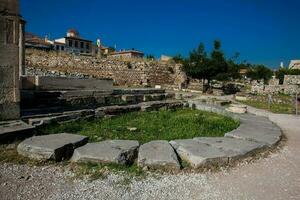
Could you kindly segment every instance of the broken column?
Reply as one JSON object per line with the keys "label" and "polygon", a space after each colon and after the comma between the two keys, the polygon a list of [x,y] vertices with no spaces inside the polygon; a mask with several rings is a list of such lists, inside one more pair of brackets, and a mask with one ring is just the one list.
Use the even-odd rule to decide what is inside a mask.
{"label": "broken column", "polygon": [[20,100],[19,83],[19,74],[21,70],[22,72],[24,61],[24,21],[19,14],[19,0],[0,0],[0,120],[16,119],[20,117],[20,111],[19,104]]}

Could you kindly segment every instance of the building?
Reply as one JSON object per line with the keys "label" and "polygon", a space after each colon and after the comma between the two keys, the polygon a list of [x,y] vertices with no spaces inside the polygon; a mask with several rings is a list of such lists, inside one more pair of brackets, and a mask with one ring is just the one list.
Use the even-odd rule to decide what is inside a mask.
{"label": "building", "polygon": [[47,38],[43,39],[39,37],[38,36],[31,33],[25,33],[25,48],[32,48],[42,50],[52,50],[53,48],[53,42],[49,41]]}
{"label": "building", "polygon": [[66,37],[57,39],[54,40],[54,49],[58,51],[65,51],[70,53],[79,54],[92,54],[92,42],[91,40],[83,39],[84,38],[80,37],[79,32],[74,29],[69,29],[67,33]]}
{"label": "building", "polygon": [[110,58],[142,58],[144,57],[144,53],[136,50],[120,50],[122,51],[114,52],[111,53],[107,56]]}
{"label": "building", "polygon": [[300,69],[300,60],[291,60],[289,65],[289,69]]}
{"label": "building", "polygon": [[160,60],[164,62],[167,62],[172,60],[173,58],[169,56],[163,55],[161,55]]}
{"label": "building", "polygon": [[19,83],[20,76],[24,71],[25,60],[24,47],[24,36],[25,22],[22,18],[19,13],[19,0],[0,0],[0,89],[0,120],[18,119],[20,116],[20,106],[19,108],[20,100],[20,87]]}

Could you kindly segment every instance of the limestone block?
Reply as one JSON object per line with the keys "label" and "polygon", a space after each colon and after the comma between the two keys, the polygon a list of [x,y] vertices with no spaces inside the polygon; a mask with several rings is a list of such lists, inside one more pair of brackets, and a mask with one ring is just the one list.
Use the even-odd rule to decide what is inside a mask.
{"label": "limestone block", "polygon": [[229,161],[228,155],[225,152],[218,148],[216,148],[207,144],[202,143],[196,140],[190,139],[187,139],[183,140],[176,140],[170,141],[170,143],[176,151],[180,158],[185,161],[189,163],[193,168],[207,167],[213,165],[220,165],[228,163]]}
{"label": "limestone block", "polygon": [[113,163],[125,165],[133,163],[134,160],[137,156],[137,152],[139,145],[139,141],[127,140],[108,140],[100,142],[94,143],[89,143],[79,148],[75,149],[74,153],[70,161],[77,162],[83,162],[108,163]]}
{"label": "limestone block", "polygon": [[138,159],[138,165],[142,167],[148,167],[152,169],[167,169],[167,170],[171,169],[176,170],[180,169],[180,165],[178,161],[177,156],[174,150],[170,144],[166,141],[161,140],[159,141],[152,141],[148,143],[144,144],[139,148]]}
{"label": "limestone block", "polygon": [[33,159],[42,160],[52,160],[59,161],[70,158],[75,148],[77,148],[87,143],[88,137],[75,134],[63,133],[59,133],[61,134],[57,134],[38,136],[34,136],[25,140],[18,145],[17,150],[19,154]]}

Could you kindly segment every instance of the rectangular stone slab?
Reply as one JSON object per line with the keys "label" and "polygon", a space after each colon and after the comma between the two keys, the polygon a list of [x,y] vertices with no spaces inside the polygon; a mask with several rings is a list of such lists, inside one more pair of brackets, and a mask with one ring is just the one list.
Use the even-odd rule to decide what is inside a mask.
{"label": "rectangular stone slab", "polygon": [[225,151],[229,158],[230,157],[239,158],[244,156],[250,153],[261,149],[266,147],[265,143],[261,143],[250,141],[237,139],[233,138],[225,137],[197,137],[193,139],[209,145],[210,145],[214,147],[219,148]]}
{"label": "rectangular stone slab", "polygon": [[138,159],[138,165],[142,167],[148,167],[152,169],[167,169],[176,170],[180,169],[180,165],[176,154],[174,150],[171,145],[166,141],[162,140],[158,140],[156,141],[152,141],[144,144],[139,148]]}
{"label": "rectangular stone slab", "polygon": [[193,168],[206,167],[213,165],[219,165],[224,164],[229,162],[229,159],[225,152],[220,149],[200,142],[192,139],[185,139],[183,140],[178,140],[170,141],[170,143],[176,151],[180,158],[185,161],[189,163]]}
{"label": "rectangular stone slab", "polygon": [[95,143],[89,143],[75,150],[73,155],[71,159],[71,161],[76,162],[85,162],[106,163],[113,163],[120,164],[124,165],[133,163],[133,162],[137,155],[137,150],[139,146],[139,142],[138,141],[130,140],[105,140],[107,141],[103,141]]}
{"label": "rectangular stone slab", "polygon": [[80,135],[75,134],[63,133],[55,134],[39,136],[34,136],[25,140],[18,145],[17,150],[19,154],[33,159],[42,160],[52,160],[59,161],[70,158],[72,156],[74,149],[80,147],[88,142],[88,137]]}
{"label": "rectangular stone slab", "polygon": [[8,140],[12,140],[17,138],[20,137],[24,137],[25,135],[29,135],[32,130],[33,132],[34,127],[30,125],[29,125],[24,122],[20,120],[15,120],[11,121],[0,121],[0,143],[4,143]]}
{"label": "rectangular stone slab", "polygon": [[238,128],[232,131],[225,134],[226,137],[230,137],[247,140],[259,142],[267,144],[270,147],[276,144],[280,141],[281,137],[281,130],[278,128],[271,129],[258,126],[252,126],[245,124],[241,124]]}

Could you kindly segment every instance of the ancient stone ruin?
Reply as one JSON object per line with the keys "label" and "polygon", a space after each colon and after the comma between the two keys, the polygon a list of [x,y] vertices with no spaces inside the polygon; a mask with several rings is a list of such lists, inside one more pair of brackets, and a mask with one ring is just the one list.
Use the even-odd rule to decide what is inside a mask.
{"label": "ancient stone ruin", "polygon": [[20,86],[19,81],[19,74],[23,72],[24,66],[24,28],[25,22],[19,14],[19,2],[16,0],[1,0],[0,3],[0,120],[16,119],[20,117],[20,110],[19,106],[20,100],[20,94],[19,90]]}

